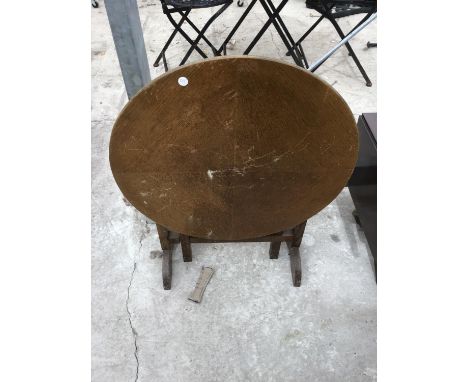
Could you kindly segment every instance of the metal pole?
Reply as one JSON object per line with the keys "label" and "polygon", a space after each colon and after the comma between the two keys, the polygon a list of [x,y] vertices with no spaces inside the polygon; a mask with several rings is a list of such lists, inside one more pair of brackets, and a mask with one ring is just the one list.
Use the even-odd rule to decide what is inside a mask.
{"label": "metal pole", "polygon": [[309,66],[308,70],[313,72],[313,71],[330,57],[336,51],[343,45],[345,44],[356,35],[369,24],[374,20],[377,18],[377,13],[373,15],[365,22],[354,31],[347,36],[343,39],[333,48],[329,51],[323,56]]}
{"label": "metal pole", "polygon": [[136,0],[105,0],[105,6],[114,41],[127,94],[129,99],[134,96],[137,92],[151,80],[148,62],[138,8]]}

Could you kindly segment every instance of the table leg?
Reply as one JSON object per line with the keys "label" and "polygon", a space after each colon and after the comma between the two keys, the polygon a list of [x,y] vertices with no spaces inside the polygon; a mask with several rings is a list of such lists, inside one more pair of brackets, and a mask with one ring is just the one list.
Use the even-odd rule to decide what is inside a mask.
{"label": "table leg", "polygon": [[170,250],[163,250],[162,272],[163,286],[164,290],[170,290],[171,288],[172,274],[172,249]]}
{"label": "table leg", "polygon": [[[280,249],[281,245],[281,241],[274,241],[270,243],[269,255],[270,259],[278,259]],[[281,235],[283,234],[282,230],[281,232],[278,232],[274,235]]]}
{"label": "table leg", "polygon": [[183,257],[184,262],[191,262],[192,260],[192,253],[190,240],[188,236],[181,234],[180,235],[180,240]]}
{"label": "table leg", "polygon": [[172,245],[169,239],[169,230],[162,226],[158,224],[156,224],[157,229],[162,250],[163,250],[162,269],[163,288],[166,290],[171,290],[172,270]]}
{"label": "table leg", "polygon": [[302,239],[307,222],[308,221],[304,221],[304,222],[300,224],[293,228],[294,239],[292,245],[294,247],[300,247],[302,240]]}
{"label": "table leg", "polygon": [[301,285],[302,270],[301,269],[301,261],[299,247],[289,246],[289,254],[291,271],[293,284],[294,287],[300,287]]}
{"label": "table leg", "polygon": [[294,227],[293,230],[294,238],[292,242],[288,242],[288,246],[289,252],[290,263],[293,286],[298,287],[302,286],[301,285],[302,272],[301,265],[301,260],[299,247],[300,247],[302,240],[307,221],[304,222]]}
{"label": "table leg", "polygon": [[[293,285],[298,288],[301,284],[301,280],[302,274],[300,253],[299,249],[307,221],[306,221],[293,228],[294,239],[287,242],[289,253],[290,263]],[[163,248],[162,271],[163,286],[165,290],[171,290],[172,272],[172,254],[173,246],[169,238],[170,231],[164,227],[156,223],[162,250]],[[185,262],[192,262],[192,255],[190,237],[182,234],[179,234],[183,257]],[[269,254],[271,259],[278,259],[279,252],[281,245],[281,241],[272,241],[270,244]],[[283,232],[278,232],[277,234],[283,234]]]}
{"label": "table leg", "polygon": [[169,230],[168,230],[164,227],[158,224],[156,224],[157,229],[161,246],[161,247],[163,250],[167,250],[172,249],[172,246],[169,240]]}
{"label": "table leg", "polygon": [[269,255],[270,259],[278,259],[280,247],[281,245],[281,241],[276,241],[278,242],[271,242],[270,244]]}

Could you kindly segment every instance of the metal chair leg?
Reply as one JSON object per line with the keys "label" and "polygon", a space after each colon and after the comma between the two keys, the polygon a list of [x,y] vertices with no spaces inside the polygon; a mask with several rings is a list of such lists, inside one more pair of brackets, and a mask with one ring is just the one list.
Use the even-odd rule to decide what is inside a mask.
{"label": "metal chair leg", "polygon": [[[366,82],[366,86],[370,87],[372,84],[371,80],[370,80],[350,44],[347,42],[345,45],[348,51],[362,75]],[[325,7],[326,11],[326,16],[332,24],[342,40],[346,37],[346,36],[341,29],[331,12],[331,7]],[[369,12],[358,25],[356,25],[350,33],[353,31],[369,18],[373,12]]]}
{"label": "metal chair leg", "polygon": [[[198,28],[188,17],[188,16],[192,9],[188,9],[184,10],[163,8],[164,13],[166,14],[169,20],[174,27],[174,30],[161,51],[153,65],[154,67],[158,67],[162,58],[166,72],[168,68],[167,62],[165,57],[165,53],[177,33],[181,33],[184,38],[193,46],[195,42],[182,30],[182,26],[184,22],[191,26],[195,32],[199,35],[201,35],[201,39],[203,39],[211,49],[215,56],[220,55],[217,48],[206,37]],[[197,43],[194,48],[203,58],[207,58],[207,55],[199,48]],[[173,24],[176,23],[171,14],[176,12],[180,14],[181,18],[177,24]],[[213,21],[209,21],[208,25]]]}
{"label": "metal chair leg", "polygon": [[[158,67],[161,59],[163,58],[163,56],[174,38],[178,31],[179,30],[175,29],[174,30],[164,46],[161,51],[153,65],[154,67]],[[182,17],[178,24],[178,28],[181,28],[182,24],[187,20],[188,22],[188,14],[189,14],[191,10],[189,8],[185,13],[181,12],[180,13]]]}
{"label": "metal chair leg", "polygon": [[[294,50],[295,53],[297,58],[301,60],[301,66],[304,67],[304,58],[299,47],[295,46],[294,45],[294,41],[282,18],[280,14],[278,13],[277,17],[276,17],[278,25],[281,29],[284,34],[284,39],[288,41],[288,46],[286,47],[290,46],[290,50],[289,48],[288,51],[290,54]],[[274,5],[272,1],[273,0],[266,0],[267,3],[271,10],[275,9],[274,8]]]}
{"label": "metal chair leg", "polygon": [[[319,24],[325,17],[324,15],[321,15],[319,19],[307,30],[304,34],[293,46],[293,47],[301,45],[301,44],[305,39]],[[290,52],[287,52],[286,55],[290,55]]]}
{"label": "metal chair leg", "polygon": [[163,58],[163,63],[165,71],[166,73],[168,70],[168,64],[166,58],[165,53],[164,51],[162,56]]}
{"label": "metal chair leg", "polygon": [[[262,37],[265,32],[271,24],[273,20],[271,16],[267,21],[260,30],[244,52],[243,55],[248,55],[253,48],[261,37]],[[283,0],[276,9],[276,11],[272,13],[275,18],[278,13],[279,13],[286,4],[288,0]]]}
{"label": "metal chair leg", "polygon": [[276,18],[289,0],[283,0],[273,12],[269,8],[268,4],[264,0],[260,0],[261,3],[267,14],[269,18],[267,22],[263,26],[243,54],[248,55],[258,41],[263,35],[270,25],[273,24],[279,35],[286,47],[288,51],[291,51],[291,56],[297,65],[303,67],[301,62],[296,55],[292,53],[293,51],[287,39],[276,20]]}
{"label": "metal chair leg", "polygon": [[[217,48],[215,48],[213,44],[207,39],[205,35],[202,34],[202,38],[212,50],[214,55],[216,56],[220,54],[217,53]],[[187,22],[194,30],[197,34],[200,34],[201,32],[195,24],[188,18],[187,17]]]}
{"label": "metal chair leg", "polygon": [[178,26],[174,19],[171,15],[172,11],[168,11],[166,14],[169,20],[174,27],[186,40],[192,47],[192,52],[194,48],[199,54],[200,54],[202,58],[208,58],[208,56],[197,46],[199,45],[194,45],[193,46],[194,42],[190,37],[182,28]]}
{"label": "metal chair leg", "polygon": [[185,64],[185,63],[188,59],[193,51],[197,47],[199,42],[202,38],[208,28],[216,18],[218,18],[227,8],[232,3],[227,3],[222,6],[208,21],[200,31],[200,32],[196,38],[196,39],[191,42],[191,46],[189,50],[181,61],[180,66]]}
{"label": "metal chair leg", "polygon": [[230,41],[238,29],[257,1],[258,0],[252,0],[240,18],[230,32],[220,48],[219,47],[218,53],[219,53],[223,50],[225,53],[227,43]]}
{"label": "metal chair leg", "polygon": [[309,66],[304,50],[301,43],[300,45],[299,43],[298,47],[301,53],[303,61],[304,61],[305,67],[305,68],[309,67]]}
{"label": "metal chair leg", "polygon": [[[349,43],[346,43],[345,45],[359,70],[361,73],[366,82],[366,86],[371,87],[372,83],[367,74],[365,70],[362,66],[354,51]],[[335,20],[331,20],[332,24],[336,27],[335,28],[342,39],[346,37]]]}

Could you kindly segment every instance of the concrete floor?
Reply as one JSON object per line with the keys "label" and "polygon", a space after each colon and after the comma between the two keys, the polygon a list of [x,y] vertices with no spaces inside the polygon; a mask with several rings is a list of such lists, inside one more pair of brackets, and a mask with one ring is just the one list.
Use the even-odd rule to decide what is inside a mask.
{"label": "concrete floor", "polygon": [[[193,263],[183,263],[179,247],[174,256],[172,291],[163,291],[161,276],[161,257],[150,253],[160,248],[155,227],[132,207],[125,204],[111,174],[108,161],[108,143],[113,123],[127,98],[102,0],[99,9],[92,9],[92,378],[95,382],[141,381],[208,382],[223,381],[376,381],[376,289],[364,235],[355,224],[352,214],[354,206],[346,188],[334,202],[309,220],[301,249],[303,272],[301,288],[292,287],[287,252],[282,248],[279,260],[268,260],[268,244],[239,244],[193,245]],[[376,110],[376,50],[365,48],[366,41],[376,41],[376,22],[354,39],[352,44],[374,84],[368,89],[346,50],[342,49],[316,72],[343,95],[355,115]],[[149,62],[153,61],[172,29],[162,13],[159,2],[140,0],[139,5]],[[282,14],[293,35],[297,38],[317,18],[314,13],[306,9],[303,0],[291,0]],[[339,40],[330,23],[324,22],[303,44],[311,62]],[[229,54],[241,54],[265,18],[262,8],[257,6],[237,35]],[[278,58],[290,62],[275,31],[270,29],[254,50],[254,54]],[[186,299],[197,279],[202,265],[214,266],[215,272],[200,305]],[[218,45],[244,9],[233,5],[207,34]],[[186,48],[181,39],[168,51],[169,65],[176,66]],[[357,22],[359,15],[339,22],[345,30]],[[194,20],[205,19],[212,10],[200,10]],[[153,78],[162,73],[163,68],[151,69]],[[200,59],[193,54],[192,61]]]}

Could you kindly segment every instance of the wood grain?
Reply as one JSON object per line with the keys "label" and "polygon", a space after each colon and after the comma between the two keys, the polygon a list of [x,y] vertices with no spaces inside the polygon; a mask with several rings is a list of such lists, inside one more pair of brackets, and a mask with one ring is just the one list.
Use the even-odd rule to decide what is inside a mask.
{"label": "wood grain", "polygon": [[[129,102],[119,116],[113,128],[110,144],[110,164],[115,179],[125,197],[140,211],[151,219],[174,232],[207,239],[234,240],[253,238],[285,230],[306,220],[330,203],[344,187],[354,168],[357,156],[358,141],[355,120],[347,104],[334,89],[316,76],[300,68],[274,60],[242,56],[210,59],[175,69],[154,80]],[[183,76],[189,81],[185,87],[178,84]]]}

